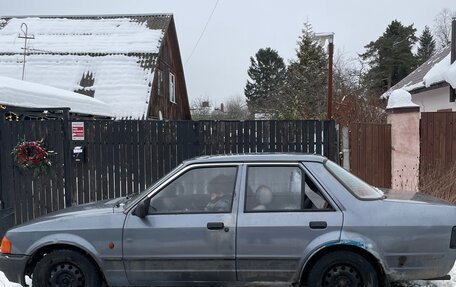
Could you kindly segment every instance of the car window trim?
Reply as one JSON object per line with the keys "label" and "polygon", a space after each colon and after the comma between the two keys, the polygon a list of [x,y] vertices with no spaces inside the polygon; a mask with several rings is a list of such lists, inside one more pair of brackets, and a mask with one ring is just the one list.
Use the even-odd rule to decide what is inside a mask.
{"label": "car window trim", "polygon": [[[349,193],[357,199],[361,201],[376,201],[384,199],[385,198],[381,196],[377,198],[365,198],[359,197],[356,193],[352,191],[352,189],[347,186],[347,184],[342,181],[331,169],[327,167],[326,163],[328,162],[328,158],[323,161],[323,165],[326,170],[345,188]],[[363,181],[365,180],[360,179]]]}
{"label": "car window trim", "polygon": [[[198,164],[191,164],[184,166],[174,174],[155,188],[149,191],[145,191],[143,196],[139,197],[136,201],[129,206],[128,210],[125,210],[124,213],[128,213],[132,211],[136,206],[139,202],[143,201],[145,198],[154,196],[158,193],[164,188],[171,183],[176,179],[191,169],[209,167],[236,167],[236,173],[235,188],[233,192],[233,196],[230,214],[233,210],[234,197],[236,193],[236,188],[240,170],[241,163],[200,163]],[[199,214],[218,214],[222,213],[224,214],[228,214],[228,212],[213,212],[209,213],[196,213]],[[171,215],[174,213],[161,213],[161,215]],[[183,214],[182,212],[177,214]],[[153,215],[159,215],[158,214]]]}
{"label": "car window trim", "polygon": [[[200,214],[231,214],[233,211],[234,200],[236,191],[237,182],[239,174],[239,166],[235,166],[233,165],[231,166],[213,166],[209,167],[210,168],[235,168],[235,175],[233,189],[231,199],[231,203],[230,210],[228,211],[209,211],[187,212],[171,212],[167,213],[165,212],[148,214],[147,216],[164,215],[179,215]],[[174,182],[175,181],[171,181],[168,185],[164,186],[157,192],[153,195],[151,196],[151,200],[152,199],[157,195],[165,188]],[[209,168],[207,166],[204,167],[194,167],[188,170],[182,174],[182,175],[193,170],[194,170],[207,168]],[[178,179],[177,177],[176,180]]]}
{"label": "car window trim", "polygon": [[[333,200],[329,200],[325,190],[321,186],[308,171],[301,162],[250,162],[245,164],[245,173],[244,196],[243,213],[276,213],[309,212],[334,212],[338,210],[334,206]],[[319,209],[306,209],[274,210],[248,210],[246,209],[248,186],[248,171],[250,166],[271,167],[278,166],[297,167],[301,170],[304,175],[304,180],[301,181],[301,201],[303,196],[303,185],[305,181],[305,177],[308,176],[310,179],[316,186],[322,194],[323,198],[327,201],[331,208]],[[301,204],[302,207],[302,201]]]}

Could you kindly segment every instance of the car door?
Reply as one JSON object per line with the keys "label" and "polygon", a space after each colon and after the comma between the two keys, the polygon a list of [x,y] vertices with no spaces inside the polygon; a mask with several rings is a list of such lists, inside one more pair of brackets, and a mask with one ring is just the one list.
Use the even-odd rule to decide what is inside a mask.
{"label": "car door", "polygon": [[150,194],[151,198],[149,212],[145,218],[140,218],[129,212],[124,226],[123,243],[123,258],[128,280],[133,285],[146,285],[156,282],[209,281],[236,281],[235,258],[235,227],[240,183],[239,166],[230,164],[218,165],[210,165],[195,165],[185,168]]}
{"label": "car door", "polygon": [[246,165],[245,189],[241,197],[238,217],[237,232],[237,250],[236,255],[238,280],[259,281],[267,280],[288,281],[296,278],[300,271],[303,256],[308,248],[312,249],[315,240],[323,235],[326,242],[339,240],[343,219],[341,211],[334,204],[317,183],[305,170],[304,165],[289,163],[252,164]]}

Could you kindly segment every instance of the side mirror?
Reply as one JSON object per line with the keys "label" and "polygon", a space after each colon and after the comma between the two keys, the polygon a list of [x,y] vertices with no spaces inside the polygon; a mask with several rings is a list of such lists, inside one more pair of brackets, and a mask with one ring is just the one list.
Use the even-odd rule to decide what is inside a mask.
{"label": "side mirror", "polygon": [[138,203],[138,204],[133,211],[133,213],[132,214],[139,217],[140,218],[145,218],[148,214],[151,198],[149,197]]}

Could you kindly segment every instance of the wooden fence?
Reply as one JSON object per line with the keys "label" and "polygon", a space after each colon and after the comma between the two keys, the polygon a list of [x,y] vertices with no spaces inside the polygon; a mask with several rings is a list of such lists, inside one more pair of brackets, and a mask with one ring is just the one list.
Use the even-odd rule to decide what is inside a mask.
{"label": "wooden fence", "polygon": [[390,125],[382,124],[353,124],[349,127],[350,133],[350,166],[351,172],[370,184],[378,187],[391,188],[391,129]]}
{"label": "wooden fence", "polygon": [[421,142],[420,152],[421,156],[420,161],[420,174],[433,173],[443,173],[453,168],[456,162],[456,112],[433,112],[431,113],[422,113],[421,116],[420,132]]}
{"label": "wooden fence", "polygon": [[[4,203],[4,207],[9,207],[14,209],[16,223],[20,223],[40,216],[52,211],[59,210],[65,206],[64,189],[64,146],[63,125],[62,120],[49,120],[47,121],[34,121],[6,122],[1,124],[0,133],[0,159],[2,183],[0,190],[0,198]],[[13,148],[22,140],[40,140],[44,139],[46,147],[56,153],[52,158],[52,168],[49,168],[47,174],[37,175],[33,176],[33,172],[23,169],[17,167],[11,154]]]}
{"label": "wooden fence", "polygon": [[[1,146],[0,161],[3,162],[1,169],[3,178],[8,177],[8,181],[1,183],[0,197],[7,203],[13,203],[16,214],[15,221],[20,223],[67,206],[123,196],[143,190],[186,159],[202,155],[241,153],[272,152],[297,152],[322,154],[333,160],[337,160],[337,141],[334,121],[129,121],[87,120],[83,121],[85,129],[84,141],[71,141],[71,149],[76,146],[83,146],[84,156],[81,161],[65,161],[63,156],[66,152],[63,125],[59,120],[47,121],[29,121],[4,122],[0,126]],[[28,172],[20,170],[16,167],[10,154],[12,149],[20,139],[38,140],[43,138],[48,147],[55,150],[57,154],[52,160],[54,165],[45,176],[34,177]],[[65,183],[64,179],[67,172],[71,172],[72,176]]]}

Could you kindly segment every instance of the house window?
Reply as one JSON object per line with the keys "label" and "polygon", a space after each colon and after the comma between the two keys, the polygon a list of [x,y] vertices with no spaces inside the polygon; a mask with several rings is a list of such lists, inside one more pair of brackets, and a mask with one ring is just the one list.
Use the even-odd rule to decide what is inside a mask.
{"label": "house window", "polygon": [[157,92],[159,96],[162,96],[163,94],[163,74],[161,70],[157,69],[157,79],[158,83],[157,87],[158,91]]}
{"label": "house window", "polygon": [[171,73],[170,74],[169,91],[170,101],[174,103],[176,103],[175,86],[175,75]]}

